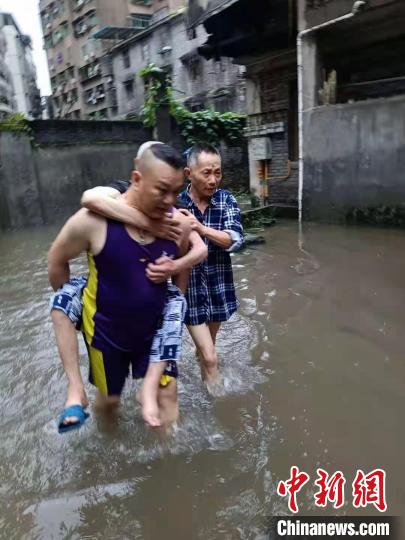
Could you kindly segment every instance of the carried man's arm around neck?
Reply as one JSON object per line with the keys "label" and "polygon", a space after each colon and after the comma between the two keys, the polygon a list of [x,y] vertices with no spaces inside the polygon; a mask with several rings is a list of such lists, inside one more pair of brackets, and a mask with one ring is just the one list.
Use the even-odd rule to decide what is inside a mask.
{"label": "carried man's arm around neck", "polygon": [[120,192],[114,188],[99,186],[84,192],[81,199],[81,206],[87,209],[106,218],[115,220],[147,231],[156,237],[175,241],[179,240],[181,233],[178,220],[172,216],[168,215],[161,220],[153,220],[148,217],[138,209],[123,203],[121,199],[122,196]]}

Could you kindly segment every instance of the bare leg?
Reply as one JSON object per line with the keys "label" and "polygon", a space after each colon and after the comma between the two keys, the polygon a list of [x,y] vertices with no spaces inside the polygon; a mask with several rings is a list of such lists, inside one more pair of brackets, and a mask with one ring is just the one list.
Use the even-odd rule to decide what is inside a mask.
{"label": "bare leg", "polygon": [[148,425],[152,427],[157,427],[161,425],[160,413],[158,399],[159,385],[161,377],[167,364],[167,363],[163,361],[161,362],[157,362],[149,363],[149,365],[140,390],[137,396],[137,398],[142,407],[142,412],[143,418]]}
{"label": "bare leg", "polygon": [[120,396],[116,395],[108,396],[102,393],[98,389],[93,407],[94,412],[97,419],[97,424],[100,431],[111,436],[115,437],[117,433],[118,422],[119,414]]}
{"label": "bare leg", "polygon": [[[79,365],[79,353],[77,335],[75,327],[68,317],[62,312],[58,310],[52,310],[51,315],[58,349],[62,362],[66,376],[68,380],[68,387],[67,398],[65,408],[74,404],[79,404],[84,407],[88,407],[88,400],[85,391]],[[64,422],[65,424],[74,423],[78,420],[76,417],[67,417]]]}
{"label": "bare leg", "polygon": [[200,362],[202,378],[205,383],[215,383],[218,379],[219,374],[218,371],[218,359],[213,339],[209,328],[207,324],[200,324],[202,325],[188,326],[188,329],[197,349]]}
{"label": "bare leg", "polygon": [[158,395],[158,399],[160,415],[161,425],[167,429],[178,419],[179,413],[179,409],[177,395],[177,383],[176,379],[172,379],[165,387],[159,387]]}
{"label": "bare leg", "polygon": [[220,328],[221,324],[221,322],[209,322],[208,325],[213,343],[216,344],[216,340],[217,334]]}
{"label": "bare leg", "polygon": [[99,391],[97,391],[94,407],[98,412],[103,413],[109,413],[114,412],[118,409],[120,402],[120,396],[112,395],[107,396]]}

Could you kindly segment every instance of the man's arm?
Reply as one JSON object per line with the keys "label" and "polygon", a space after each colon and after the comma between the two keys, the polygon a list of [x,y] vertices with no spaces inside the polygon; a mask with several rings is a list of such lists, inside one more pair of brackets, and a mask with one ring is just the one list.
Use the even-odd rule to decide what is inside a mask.
{"label": "man's arm", "polygon": [[154,262],[156,263],[150,263],[147,268],[147,275],[150,280],[156,283],[160,283],[167,280],[170,277],[176,275],[185,270],[189,270],[194,266],[198,264],[206,258],[208,254],[208,250],[200,235],[195,231],[190,230],[190,226],[188,224],[188,220],[177,210],[175,216],[184,227],[188,227],[189,233],[188,240],[188,245],[182,248],[182,253],[186,253],[175,260],[165,257],[161,257]]}
{"label": "man's arm", "polygon": [[171,240],[176,241],[180,238],[181,232],[178,221],[171,216],[167,215],[161,220],[153,220],[149,218],[139,210],[122,203],[120,199],[121,195],[119,191],[113,188],[100,186],[88,190],[83,193],[81,200],[81,205],[85,208],[95,213],[107,218],[122,222],[128,225],[143,229],[148,231],[154,236]]}
{"label": "man's arm", "polygon": [[199,222],[195,216],[187,210],[183,209],[179,211],[181,211],[184,216],[186,216],[189,220],[190,225],[193,231],[197,232],[201,237],[204,237],[211,241],[215,244],[222,248],[227,249],[231,248],[231,247],[234,242],[232,239],[231,234],[227,231],[222,231],[206,226]]}
{"label": "man's arm", "polygon": [[[184,257],[187,253],[189,248],[190,242],[189,238],[190,238],[191,229],[188,223],[182,220],[182,234],[181,238],[179,242],[179,258]],[[191,267],[186,267],[178,272],[176,275],[172,277],[174,284],[185,294],[187,289],[191,270]]]}
{"label": "man's arm", "polygon": [[48,253],[48,275],[51,286],[55,291],[70,279],[70,274],[69,261],[79,255],[90,247],[90,241],[88,224],[87,211],[80,210],[66,222],[51,247]]}
{"label": "man's arm", "polygon": [[182,214],[188,217],[191,226],[193,230],[198,232],[201,236],[206,238],[216,245],[230,252],[235,251],[240,248],[244,241],[243,228],[241,223],[240,210],[236,200],[229,192],[226,203],[225,215],[223,224],[223,230],[218,230],[211,227],[208,227],[199,222],[193,214],[186,210],[179,210]]}

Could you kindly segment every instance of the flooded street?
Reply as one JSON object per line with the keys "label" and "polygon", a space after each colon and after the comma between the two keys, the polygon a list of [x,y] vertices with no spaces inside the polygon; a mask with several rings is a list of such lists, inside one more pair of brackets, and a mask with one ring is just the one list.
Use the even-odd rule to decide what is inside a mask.
{"label": "flooded street", "polygon": [[[405,231],[368,228],[347,228],[306,223],[303,250],[298,249],[297,223],[285,221],[265,231],[266,244],[249,247],[232,258],[241,307],[237,316],[223,326],[217,342],[224,376],[225,395],[214,400],[204,392],[188,334],[182,360],[179,393],[182,419],[172,435],[166,438],[146,428],[133,398],[136,383],[126,385],[119,425],[113,428],[100,424],[93,414],[82,430],[59,436],[54,422],[64,405],[66,385],[53,336],[47,305],[50,293],[47,280],[46,253],[56,228],[0,234],[0,501],[0,537],[10,539],[144,539],[148,540],[217,539],[265,539],[267,517],[289,512],[286,501],[276,494],[277,481],[288,479],[290,467],[296,464],[312,478],[298,496],[301,515],[377,515],[373,507],[356,510],[351,505],[351,484],[358,468],[367,473],[378,467],[387,471],[387,515],[401,515],[405,504],[405,488],[402,481],[405,440],[402,417],[405,399],[404,329],[405,325]],[[317,466],[332,474],[339,469],[346,475],[346,505],[339,510],[316,508],[313,499]],[[80,337],[83,375],[87,378],[87,362],[83,343]],[[85,273],[85,267],[78,262],[73,271]],[[95,392],[88,386],[91,399]]]}

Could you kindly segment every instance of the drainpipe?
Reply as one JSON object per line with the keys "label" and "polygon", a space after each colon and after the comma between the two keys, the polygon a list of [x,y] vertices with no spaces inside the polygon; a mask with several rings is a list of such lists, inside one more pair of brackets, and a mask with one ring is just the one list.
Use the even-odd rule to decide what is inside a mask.
{"label": "drainpipe", "polygon": [[297,36],[297,72],[298,80],[298,119],[299,141],[299,175],[298,194],[299,216],[299,223],[302,224],[302,208],[303,186],[303,102],[303,50],[302,52],[303,41],[308,35],[319,30],[332,26],[352,18],[364,8],[367,4],[367,2],[362,0],[355,1],[351,12],[337,18],[302,31]]}

